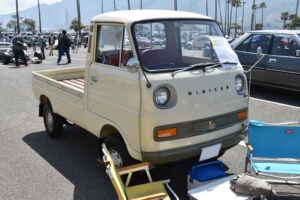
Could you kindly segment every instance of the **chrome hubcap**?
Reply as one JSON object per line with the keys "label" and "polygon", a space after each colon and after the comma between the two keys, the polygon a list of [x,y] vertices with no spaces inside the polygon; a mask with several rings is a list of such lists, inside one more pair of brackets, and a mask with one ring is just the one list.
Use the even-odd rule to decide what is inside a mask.
{"label": "chrome hubcap", "polygon": [[123,161],[121,155],[118,153],[120,152],[118,152],[113,149],[109,151],[111,152],[110,153],[113,161],[116,167],[119,168],[123,166]]}

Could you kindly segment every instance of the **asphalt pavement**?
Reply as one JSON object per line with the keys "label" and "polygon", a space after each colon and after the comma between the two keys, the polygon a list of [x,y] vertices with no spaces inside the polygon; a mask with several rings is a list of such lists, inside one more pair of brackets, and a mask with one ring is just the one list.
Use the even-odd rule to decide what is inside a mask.
{"label": "asphalt pavement", "polygon": [[[71,53],[72,64],[62,64],[68,62],[64,56],[61,65],[56,65],[57,51],[54,56],[46,56],[46,60],[41,64],[32,64],[28,67],[15,68],[13,64],[9,65],[0,65],[0,184],[0,199],[7,200],[41,200],[61,200],[70,199],[105,200],[118,199],[104,168],[96,162],[98,141],[96,137],[77,127],[65,127],[64,134],[61,139],[56,140],[49,138],[46,134],[42,119],[38,117],[38,104],[33,95],[31,85],[31,71],[68,67],[79,67],[84,65],[86,49],[81,48],[78,53]],[[251,119],[273,122],[294,121],[300,120],[300,95],[295,93],[260,87],[252,87],[249,111]],[[190,161],[160,166],[151,170],[154,180],[165,179],[171,179],[171,185],[181,199],[188,199],[186,195],[186,175],[191,166],[196,163]],[[221,159],[228,167],[228,173],[243,173],[246,150],[242,143],[224,153]],[[283,200],[294,199],[300,199],[300,186],[273,186],[278,191],[278,196],[270,198]],[[133,178],[133,182],[140,183],[145,177],[140,173]]]}

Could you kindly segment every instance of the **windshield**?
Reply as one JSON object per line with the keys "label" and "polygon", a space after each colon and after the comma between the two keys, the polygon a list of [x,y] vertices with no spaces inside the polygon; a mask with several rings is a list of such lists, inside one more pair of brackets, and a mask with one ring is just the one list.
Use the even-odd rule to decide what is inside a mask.
{"label": "windshield", "polygon": [[147,71],[151,72],[160,71],[172,71],[187,67],[199,63],[207,63],[218,62],[218,59],[212,48],[212,44],[209,36],[223,37],[222,33],[218,25],[214,21],[202,20],[167,20],[165,21],[155,21],[139,23],[136,23],[133,28],[134,36],[136,41],[137,49],[141,63]]}

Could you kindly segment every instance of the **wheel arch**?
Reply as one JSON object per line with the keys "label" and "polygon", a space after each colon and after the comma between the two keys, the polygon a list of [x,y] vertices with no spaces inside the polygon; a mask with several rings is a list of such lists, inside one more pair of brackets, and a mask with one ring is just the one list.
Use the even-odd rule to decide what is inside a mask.
{"label": "wheel arch", "polygon": [[141,159],[141,155],[136,151],[132,148],[130,144],[124,135],[125,134],[113,125],[111,124],[106,124],[102,126],[99,137],[100,143],[102,143],[105,137],[107,137],[113,135],[119,135],[122,139],[126,146],[127,150],[132,158],[140,160]]}
{"label": "wheel arch", "polygon": [[39,117],[42,117],[43,115],[43,108],[45,103],[50,103],[51,105],[51,101],[50,100],[47,96],[42,94],[39,99],[40,99],[39,110]]}

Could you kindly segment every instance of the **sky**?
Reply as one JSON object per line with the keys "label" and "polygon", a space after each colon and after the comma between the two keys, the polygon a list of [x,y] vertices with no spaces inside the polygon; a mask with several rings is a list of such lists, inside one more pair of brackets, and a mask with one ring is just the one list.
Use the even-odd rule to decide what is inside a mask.
{"label": "sky", "polygon": [[[3,14],[11,13],[16,11],[16,7],[15,0],[0,0],[0,15]],[[18,0],[18,3],[19,11],[24,10],[28,8],[34,7],[37,3],[37,0]],[[58,2],[63,0],[40,0],[40,4],[52,4]]]}

